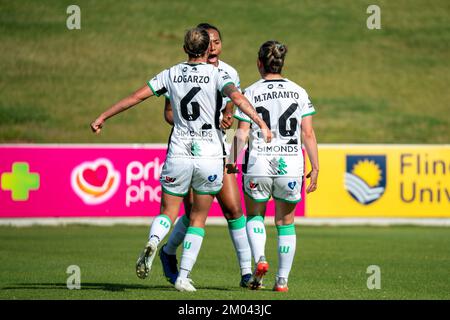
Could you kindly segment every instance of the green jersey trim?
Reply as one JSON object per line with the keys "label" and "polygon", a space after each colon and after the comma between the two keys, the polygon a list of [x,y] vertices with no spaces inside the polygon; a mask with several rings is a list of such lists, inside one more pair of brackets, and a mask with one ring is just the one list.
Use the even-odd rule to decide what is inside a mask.
{"label": "green jersey trim", "polygon": [[203,195],[215,195],[217,194],[222,190],[220,189],[216,191],[207,192],[199,191],[198,191],[194,189],[193,190],[196,194]]}
{"label": "green jersey trim", "polygon": [[270,200],[270,197],[265,199],[256,199],[254,198],[244,190],[243,190],[246,195],[254,201],[257,202],[266,202]]}
{"label": "green jersey trim", "polygon": [[316,111],[313,111],[313,112],[306,114],[302,115],[302,119],[303,118],[307,116],[310,116],[316,114]]}
{"label": "green jersey trim", "polygon": [[232,116],[240,121],[242,121],[250,123],[252,122],[248,120],[240,117],[236,115],[234,115]]}
{"label": "green jersey trim", "polygon": [[301,198],[298,200],[296,200],[294,201],[281,198],[280,198],[273,196],[274,199],[280,201],[286,202],[288,203],[295,204],[299,203],[302,199]]}
{"label": "green jersey trim", "polygon": [[184,197],[189,193],[187,192],[183,194],[178,194],[167,190],[166,188],[162,187],[163,192],[173,196]]}
{"label": "green jersey trim", "polygon": [[147,83],[147,84],[152,91],[155,96],[158,97],[160,96],[154,89],[151,85],[149,80]]}
{"label": "green jersey trim", "polygon": [[234,82],[230,81],[226,83],[225,84],[222,88],[221,91],[222,96],[224,96],[223,89],[224,91],[225,87],[231,84],[235,85]]}

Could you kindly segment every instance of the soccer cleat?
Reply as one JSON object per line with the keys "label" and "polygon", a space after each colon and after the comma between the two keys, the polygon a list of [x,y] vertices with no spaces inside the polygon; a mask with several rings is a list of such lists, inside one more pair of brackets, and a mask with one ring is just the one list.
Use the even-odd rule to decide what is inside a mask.
{"label": "soccer cleat", "polygon": [[250,279],[251,279],[252,275],[251,273],[247,274],[241,276],[240,286],[244,288],[248,288]]}
{"label": "soccer cleat", "polygon": [[193,287],[193,283],[192,279],[188,278],[180,278],[178,277],[175,282],[175,288],[179,291],[195,292],[196,290],[194,286]]}
{"label": "soccer cleat", "polygon": [[146,245],[144,249],[140,255],[136,263],[136,273],[139,278],[144,279],[147,277],[151,269],[152,265],[152,263],[156,254],[157,248],[157,242],[153,240],[154,241],[150,240]]}
{"label": "soccer cleat", "polygon": [[253,274],[251,279],[250,279],[248,287],[253,290],[257,290],[263,288],[263,286],[262,281],[264,276],[267,272],[269,267],[269,265],[265,258],[265,256],[261,256],[255,268],[255,270]]}
{"label": "soccer cleat", "polygon": [[273,291],[282,292],[287,292],[288,290],[287,279],[282,277],[276,277],[275,285],[274,286]]}
{"label": "soccer cleat", "polygon": [[164,245],[159,252],[159,255],[163,269],[164,274],[166,278],[171,284],[175,284],[176,280],[178,276],[177,260],[176,255],[172,255],[168,254],[164,251]]}

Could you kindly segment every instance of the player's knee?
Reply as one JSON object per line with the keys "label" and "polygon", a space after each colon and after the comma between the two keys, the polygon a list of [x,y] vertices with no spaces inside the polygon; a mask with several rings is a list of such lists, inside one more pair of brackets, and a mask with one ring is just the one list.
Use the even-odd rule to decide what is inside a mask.
{"label": "player's knee", "polygon": [[231,205],[233,206],[226,206],[228,207],[224,208],[223,213],[226,219],[228,220],[232,219],[236,219],[240,218],[243,214],[242,208],[240,206],[236,205]]}

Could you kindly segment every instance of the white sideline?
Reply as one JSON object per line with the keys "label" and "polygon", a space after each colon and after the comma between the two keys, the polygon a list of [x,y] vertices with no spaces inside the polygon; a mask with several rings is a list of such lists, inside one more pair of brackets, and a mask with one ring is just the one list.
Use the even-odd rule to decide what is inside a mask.
{"label": "white sideline", "polygon": [[[417,226],[440,227],[450,227],[450,218],[296,218],[295,224],[309,226],[389,226],[402,225]],[[0,226],[28,227],[35,226],[63,226],[76,224],[81,225],[106,226],[120,225],[143,226],[149,226],[153,220],[153,217],[124,218],[103,218],[100,217],[96,218],[0,218]],[[207,221],[207,225],[213,225],[226,226],[226,220],[222,217],[209,217]],[[265,225],[275,225],[272,218],[266,217]]]}

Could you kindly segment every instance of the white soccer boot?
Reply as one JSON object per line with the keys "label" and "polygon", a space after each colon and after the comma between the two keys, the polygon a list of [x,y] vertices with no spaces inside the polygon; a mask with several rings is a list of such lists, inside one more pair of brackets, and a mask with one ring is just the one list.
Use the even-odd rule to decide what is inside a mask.
{"label": "white soccer boot", "polygon": [[175,283],[175,287],[178,291],[182,291],[195,292],[196,290],[194,286],[193,287],[193,283],[192,279],[188,278],[182,278],[178,277]]}
{"label": "white soccer boot", "polygon": [[150,239],[147,243],[144,249],[140,255],[136,263],[136,274],[139,278],[143,279],[147,278],[148,275],[151,269],[153,261],[156,255],[157,249],[157,243],[156,239]]}

